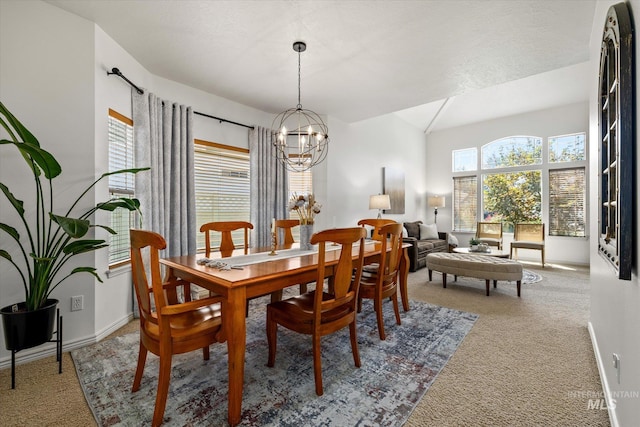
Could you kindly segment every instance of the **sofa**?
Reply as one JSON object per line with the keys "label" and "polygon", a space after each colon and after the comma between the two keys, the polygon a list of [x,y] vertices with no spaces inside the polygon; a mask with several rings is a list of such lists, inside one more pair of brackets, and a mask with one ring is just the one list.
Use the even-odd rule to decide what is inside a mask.
{"label": "sofa", "polygon": [[410,263],[410,271],[414,272],[422,268],[426,267],[426,258],[428,254],[440,252],[449,252],[449,246],[447,233],[443,232],[437,232],[435,224],[424,225],[420,220],[413,222],[407,222],[403,223],[405,230],[406,236],[403,235],[403,241],[412,245],[408,248],[408,252]]}

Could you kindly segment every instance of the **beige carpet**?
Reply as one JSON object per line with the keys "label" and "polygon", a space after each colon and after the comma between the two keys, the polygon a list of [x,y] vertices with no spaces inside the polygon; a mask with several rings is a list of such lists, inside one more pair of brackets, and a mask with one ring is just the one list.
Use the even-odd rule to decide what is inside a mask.
{"label": "beige carpet", "polygon": [[[566,270],[553,266],[537,269],[535,264],[524,266],[543,275],[543,281],[530,285],[523,285],[522,298],[517,298],[514,284],[499,281],[497,290],[492,288],[490,297],[484,296],[484,282],[476,279],[459,278],[458,282],[449,282],[446,289],[442,289],[440,274],[434,273],[434,282],[427,282],[427,273],[424,269],[410,275],[409,297],[439,305],[477,313],[480,317],[457,351],[440,374],[405,425],[410,426],[530,426],[534,425],[575,426],[579,425],[600,426],[610,425],[606,410],[587,409],[588,400],[577,396],[585,393],[602,391],[586,326],[589,306],[587,269]],[[10,369],[0,370],[0,426],[82,426],[95,425],[79,385],[71,359],[65,352],[62,375],[58,375],[54,356],[17,367],[17,389],[10,390]],[[132,322],[117,333],[126,333],[137,329],[137,322]]]}

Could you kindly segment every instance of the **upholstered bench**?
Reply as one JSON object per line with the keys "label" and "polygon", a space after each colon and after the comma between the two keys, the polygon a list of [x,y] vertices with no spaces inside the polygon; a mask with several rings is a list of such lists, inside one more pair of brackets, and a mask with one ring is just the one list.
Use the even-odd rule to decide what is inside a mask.
{"label": "upholstered bench", "polygon": [[426,262],[428,270],[429,280],[432,281],[432,271],[438,271],[442,273],[443,281],[443,288],[446,288],[447,274],[451,274],[455,276],[454,280],[457,280],[457,275],[485,279],[486,285],[486,295],[490,296],[490,282],[492,279],[495,289],[498,280],[517,281],[517,294],[520,298],[521,290],[521,283],[523,275],[523,269],[521,264],[515,261],[491,256],[475,254],[443,253],[433,253],[427,255]]}

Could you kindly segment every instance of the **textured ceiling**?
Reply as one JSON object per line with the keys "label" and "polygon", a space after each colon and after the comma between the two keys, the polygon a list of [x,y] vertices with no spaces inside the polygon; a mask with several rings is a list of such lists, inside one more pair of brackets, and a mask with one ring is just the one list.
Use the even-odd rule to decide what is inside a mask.
{"label": "textured ceiling", "polygon": [[[294,106],[297,102],[297,55],[291,47],[295,40],[304,40],[309,47],[302,55],[302,103],[304,107],[349,122],[432,103],[427,109],[438,111],[445,100],[478,90],[588,61],[589,40],[596,0],[554,0],[332,1],[221,1],[171,0],[157,1],[51,0],[47,2],[94,22],[153,74],[272,113]],[[425,117],[420,126],[427,129],[433,117]]]}

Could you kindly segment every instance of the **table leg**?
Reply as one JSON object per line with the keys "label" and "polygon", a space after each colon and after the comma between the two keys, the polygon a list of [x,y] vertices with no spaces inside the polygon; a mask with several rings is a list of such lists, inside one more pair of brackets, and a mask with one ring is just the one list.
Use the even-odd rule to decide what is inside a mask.
{"label": "table leg", "polygon": [[409,311],[408,288],[408,275],[410,264],[408,253],[408,248],[404,248],[402,252],[404,253],[401,257],[399,266],[400,284],[400,289],[401,297],[403,308],[405,312]]}
{"label": "table leg", "polygon": [[228,350],[229,381],[228,412],[228,421],[231,426],[235,426],[240,423],[244,376],[244,371],[246,340],[246,320],[245,316],[246,296],[246,288],[242,287],[238,287],[229,289],[228,299],[226,301],[226,309],[223,313],[223,323],[225,328]]}

